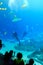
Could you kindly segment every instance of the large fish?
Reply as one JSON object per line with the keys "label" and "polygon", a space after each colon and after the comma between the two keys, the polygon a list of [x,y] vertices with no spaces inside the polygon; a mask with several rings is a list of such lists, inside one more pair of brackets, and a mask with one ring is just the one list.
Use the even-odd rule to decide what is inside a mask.
{"label": "large fish", "polygon": [[23,34],[22,38],[24,38],[27,34],[27,32],[23,32]]}
{"label": "large fish", "polygon": [[20,7],[22,8],[26,8],[27,6],[27,4],[24,4]]}
{"label": "large fish", "polygon": [[19,43],[20,46],[20,40],[19,40],[17,32],[15,32],[14,31],[13,36]]}
{"label": "large fish", "polygon": [[15,15],[12,21],[13,22],[17,22],[23,20]]}
{"label": "large fish", "polygon": [[26,25],[25,30],[23,33],[22,38],[26,37],[27,33],[28,34],[29,27],[30,26]]}

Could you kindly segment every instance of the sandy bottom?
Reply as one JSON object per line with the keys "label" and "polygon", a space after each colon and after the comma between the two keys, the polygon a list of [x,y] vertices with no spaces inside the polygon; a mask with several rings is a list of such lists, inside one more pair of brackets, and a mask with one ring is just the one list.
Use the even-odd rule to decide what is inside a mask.
{"label": "sandy bottom", "polygon": [[[15,52],[15,56],[16,58],[16,54],[19,52],[21,52],[23,54],[23,58],[25,62],[26,62],[30,59],[26,57],[31,54],[33,51],[23,51],[22,49],[22,51],[15,49],[15,45],[16,45],[18,44],[13,41],[9,41],[11,40],[5,41],[4,39],[3,44],[6,46],[4,47],[0,50],[0,54],[1,53],[5,54],[6,51],[10,52],[8,51],[13,50]],[[34,65],[43,65],[41,63],[37,61],[37,57],[34,61],[35,61]],[[13,57],[13,59],[14,59],[14,58]]]}

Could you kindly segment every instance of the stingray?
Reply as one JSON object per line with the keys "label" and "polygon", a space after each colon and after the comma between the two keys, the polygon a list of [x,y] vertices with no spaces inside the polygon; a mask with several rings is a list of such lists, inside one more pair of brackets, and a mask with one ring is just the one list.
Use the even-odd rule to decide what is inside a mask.
{"label": "stingray", "polygon": [[13,22],[17,22],[23,20],[15,15],[12,21]]}
{"label": "stingray", "polygon": [[38,50],[35,50],[33,53],[27,56],[28,58],[31,57],[38,57],[36,56],[41,54],[42,53]]}

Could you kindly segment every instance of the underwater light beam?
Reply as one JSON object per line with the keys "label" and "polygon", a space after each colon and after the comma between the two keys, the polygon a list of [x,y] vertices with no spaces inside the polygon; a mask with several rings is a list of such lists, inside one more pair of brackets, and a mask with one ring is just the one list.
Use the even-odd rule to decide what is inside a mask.
{"label": "underwater light beam", "polygon": [[20,7],[22,8],[26,8],[28,5],[29,4],[27,0],[24,0],[24,4]]}
{"label": "underwater light beam", "polygon": [[12,10],[17,7],[16,0],[9,0],[8,5],[11,10]]}
{"label": "underwater light beam", "polygon": [[11,10],[17,10],[22,8],[26,8],[28,5],[28,1],[26,0],[9,0],[8,5]]}

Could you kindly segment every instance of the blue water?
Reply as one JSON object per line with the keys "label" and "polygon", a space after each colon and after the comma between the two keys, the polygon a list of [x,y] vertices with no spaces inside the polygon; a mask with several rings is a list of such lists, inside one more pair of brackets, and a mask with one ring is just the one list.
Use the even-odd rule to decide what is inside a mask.
{"label": "blue water", "polygon": [[[5,0],[4,1],[2,0],[0,2],[3,2],[3,4],[2,5],[0,5],[0,8],[2,8],[2,7],[5,8],[6,6],[7,10],[4,11],[0,10],[0,39],[13,39],[12,34],[13,34],[13,32],[17,32],[19,39],[22,40],[22,36],[24,31],[25,32],[26,31],[28,33],[27,36],[25,36],[27,38],[27,37],[31,39],[31,38],[36,40],[43,40],[43,7],[42,7],[43,6],[42,3],[43,1],[42,0],[41,1],[37,1],[38,0],[32,1],[30,0],[28,1],[26,0],[26,2],[28,2],[29,5],[26,7],[25,8],[20,8],[19,5],[22,6],[24,2],[22,1],[19,4],[15,4],[15,8],[13,3],[13,6],[11,5],[12,6],[12,10],[10,6],[8,6],[9,5],[9,1],[11,1],[9,0],[9,1],[6,1]],[[13,19],[15,19],[15,15],[17,18],[21,18],[21,20],[13,21]],[[18,6],[18,9],[16,8],[16,5]],[[21,5],[20,4],[21,3]],[[35,3],[37,3],[35,4]],[[17,10],[16,9],[17,9]]]}
{"label": "blue water", "polygon": [[[0,39],[2,39],[2,40],[8,40],[9,39],[9,40],[14,40],[15,42],[17,42],[17,40],[15,40],[15,38],[14,39],[12,35],[13,34],[13,32],[17,32],[19,40],[26,40],[28,37],[29,39],[34,39],[32,40],[33,44],[30,43],[30,45],[34,46],[34,43],[36,46],[35,46],[36,48],[40,48],[40,45],[43,50],[43,3],[42,2],[43,2],[43,0],[40,1],[40,0],[37,1],[37,0],[34,1],[34,0],[29,0],[30,1],[26,0],[26,1],[28,1],[28,3],[29,5],[23,8],[20,8],[20,6],[22,6],[22,4],[24,3],[23,0],[19,3],[19,4],[15,4],[16,5],[18,6],[18,9],[16,8],[16,6],[14,6],[14,4],[13,4],[12,10],[11,7],[8,6],[9,5],[9,1],[11,1],[9,0],[8,2],[7,0],[0,0],[0,2],[3,2],[3,4],[2,5],[0,5],[0,8],[5,7],[8,9],[4,11],[4,10],[0,10]],[[22,38],[23,32],[27,32],[27,35],[24,38]],[[13,21],[17,16],[18,20],[15,21]],[[36,41],[35,43],[34,40]],[[28,45],[28,42],[27,45]],[[22,3],[20,4],[20,3]],[[21,19],[19,20],[19,19]],[[17,0],[18,1],[18,0]],[[20,6],[19,5],[20,5]],[[31,41],[31,40],[30,40]],[[26,41],[27,42],[27,41]],[[37,42],[37,43],[36,43]],[[9,43],[10,44],[10,43]],[[25,45],[26,45],[26,44]]]}

